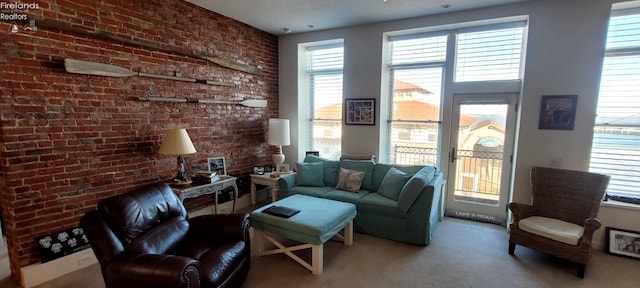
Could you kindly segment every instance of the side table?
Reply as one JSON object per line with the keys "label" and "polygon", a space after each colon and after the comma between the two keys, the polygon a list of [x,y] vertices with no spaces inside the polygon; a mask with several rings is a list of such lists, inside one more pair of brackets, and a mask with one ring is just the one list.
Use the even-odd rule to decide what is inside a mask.
{"label": "side table", "polygon": [[277,172],[272,172],[270,173],[266,173],[262,175],[256,174],[250,174],[251,180],[251,201],[252,205],[256,205],[256,184],[266,186],[270,188],[271,198],[271,202],[277,201],[278,188],[277,183],[280,177],[272,178],[271,175]]}
{"label": "side table", "polygon": [[237,200],[239,191],[236,182],[237,178],[235,177],[225,175],[221,175],[219,180],[211,183],[204,184],[198,183],[194,183],[186,185],[170,185],[173,191],[179,198],[182,201],[189,198],[195,198],[204,195],[211,194],[215,194],[215,200],[214,213],[218,214],[218,196],[217,192],[229,187],[233,187],[234,191],[232,213],[235,213],[236,200]]}

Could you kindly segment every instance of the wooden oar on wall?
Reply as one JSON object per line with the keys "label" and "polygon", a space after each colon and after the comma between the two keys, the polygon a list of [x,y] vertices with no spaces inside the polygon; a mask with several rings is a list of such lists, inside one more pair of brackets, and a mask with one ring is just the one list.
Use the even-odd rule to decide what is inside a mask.
{"label": "wooden oar on wall", "polygon": [[136,76],[160,79],[172,80],[186,82],[198,83],[221,86],[235,87],[235,84],[215,81],[206,80],[164,75],[139,72],[135,72],[125,68],[109,64],[66,58],[64,63],[66,71],[70,73],[94,75],[112,77],[125,77]]}
{"label": "wooden oar on wall", "polygon": [[59,30],[65,32],[74,33],[95,38],[136,46],[182,56],[192,58],[204,60],[215,63],[221,66],[232,69],[260,76],[262,74],[262,70],[256,67],[229,60],[216,56],[202,56],[163,47],[155,43],[145,41],[129,39],[121,37],[101,31],[94,32],[71,26],[59,23],[54,23],[41,20],[36,20],[36,25],[40,27]]}
{"label": "wooden oar on wall", "polygon": [[183,98],[177,98],[155,97],[148,97],[143,97],[137,98],[142,101],[170,102],[185,103],[200,103],[219,104],[223,104],[240,105],[248,107],[252,107],[261,108],[267,107],[267,100],[259,100],[249,99],[241,101],[231,101],[213,100],[205,99]]}

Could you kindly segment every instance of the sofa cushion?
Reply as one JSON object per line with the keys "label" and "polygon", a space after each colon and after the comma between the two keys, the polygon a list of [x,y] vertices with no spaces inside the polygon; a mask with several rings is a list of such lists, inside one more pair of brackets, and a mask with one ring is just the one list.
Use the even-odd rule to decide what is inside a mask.
{"label": "sofa cushion", "polygon": [[385,197],[377,193],[371,193],[358,200],[358,211],[359,215],[371,214],[394,218],[402,218],[406,213],[398,208],[398,202]]}
{"label": "sofa cushion", "polygon": [[419,171],[411,177],[403,187],[399,194],[398,201],[398,207],[406,213],[411,207],[420,194],[422,190],[431,180],[435,175],[437,169],[433,166],[426,166]]}
{"label": "sofa cushion", "polygon": [[340,172],[339,179],[336,189],[338,189],[357,193],[360,189],[365,173],[364,171],[359,171],[340,168]]}
{"label": "sofa cushion", "polygon": [[334,187],[337,185],[339,170],[339,161],[333,160],[324,159],[314,155],[307,155],[304,160],[305,163],[313,163],[320,162],[324,163],[324,176],[323,180],[325,185],[328,186]]}
{"label": "sofa cushion", "polygon": [[323,182],[324,174],[324,162],[308,163],[302,163],[298,162],[300,163],[296,163],[297,170],[296,177],[296,185],[307,186],[319,187],[324,186],[324,180]]}
{"label": "sofa cushion", "polygon": [[381,195],[386,197],[392,200],[397,201],[400,193],[404,186],[407,182],[413,175],[405,173],[394,167],[391,167],[386,174],[383,179],[377,191]]}
{"label": "sofa cushion", "polygon": [[573,245],[577,245],[584,232],[584,227],[572,223],[550,218],[538,216],[531,216],[523,219],[519,221],[518,227],[524,231],[567,244]]}
{"label": "sofa cushion", "polygon": [[362,181],[361,189],[366,190],[373,191],[372,188],[373,169],[376,164],[370,161],[353,161],[345,160],[340,162],[340,168],[344,168],[344,169],[360,171],[364,172],[364,177]]}
{"label": "sofa cushion", "polygon": [[291,188],[290,192],[293,194],[300,194],[317,197],[321,197],[328,192],[334,189],[333,187],[325,186],[320,187],[302,186],[296,186]]}
{"label": "sofa cushion", "polygon": [[352,203],[357,204],[359,200],[360,199],[369,194],[370,194],[370,192],[366,190],[360,190],[356,193],[345,192],[345,191],[335,189],[337,190],[331,190],[326,193],[322,195],[322,198],[330,199],[340,201]]}
{"label": "sofa cushion", "polygon": [[371,186],[372,191],[377,191],[383,180],[386,175],[391,168],[395,168],[405,173],[412,175],[416,173],[421,169],[426,166],[413,165],[409,166],[402,166],[394,164],[376,163],[373,169],[372,179]]}

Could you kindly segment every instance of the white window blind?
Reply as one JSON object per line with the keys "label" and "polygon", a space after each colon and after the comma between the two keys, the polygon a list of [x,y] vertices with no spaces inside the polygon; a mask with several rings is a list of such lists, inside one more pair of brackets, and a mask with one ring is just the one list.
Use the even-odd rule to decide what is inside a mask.
{"label": "white window blind", "polygon": [[390,37],[390,74],[392,90],[389,113],[389,137],[388,141],[389,161],[396,164],[413,165],[436,165],[438,138],[440,127],[440,106],[444,67],[446,59],[448,33],[425,33]]}
{"label": "white window blind", "polygon": [[640,158],[640,10],[621,10],[613,12],[609,24],[606,48],[598,98],[597,114],[591,153],[590,171],[610,175],[611,179],[607,191],[608,198],[640,204]]}
{"label": "white window blind", "polygon": [[389,37],[392,44],[391,55],[391,65],[409,64],[439,62],[445,61],[446,55],[447,34],[431,36],[428,34],[418,34],[418,35]]}
{"label": "white window blind", "polygon": [[341,136],[342,110],[343,68],[344,56],[342,44],[333,45],[314,46],[308,48],[309,57],[308,70],[310,82],[310,88],[312,124],[312,145],[311,150],[319,151],[322,157],[329,158],[339,158],[341,153]]}
{"label": "white window blind", "polygon": [[482,27],[477,27],[458,30],[455,67],[455,82],[481,81],[508,80],[515,80],[520,79],[521,56],[523,43],[524,27],[526,23],[522,22],[509,23]]}

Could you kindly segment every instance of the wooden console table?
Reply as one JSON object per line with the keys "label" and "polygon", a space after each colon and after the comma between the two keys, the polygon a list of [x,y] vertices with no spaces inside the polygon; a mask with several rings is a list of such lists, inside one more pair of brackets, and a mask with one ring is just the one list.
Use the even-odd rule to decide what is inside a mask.
{"label": "wooden console table", "polygon": [[235,213],[236,200],[237,200],[239,191],[236,182],[237,178],[232,176],[222,175],[219,180],[208,184],[194,183],[186,185],[170,185],[173,191],[180,199],[182,201],[189,198],[195,198],[203,195],[214,194],[215,204],[214,209],[214,213],[218,213],[218,192],[223,190],[228,187],[233,187],[234,191],[233,196],[233,204],[232,213]]}

